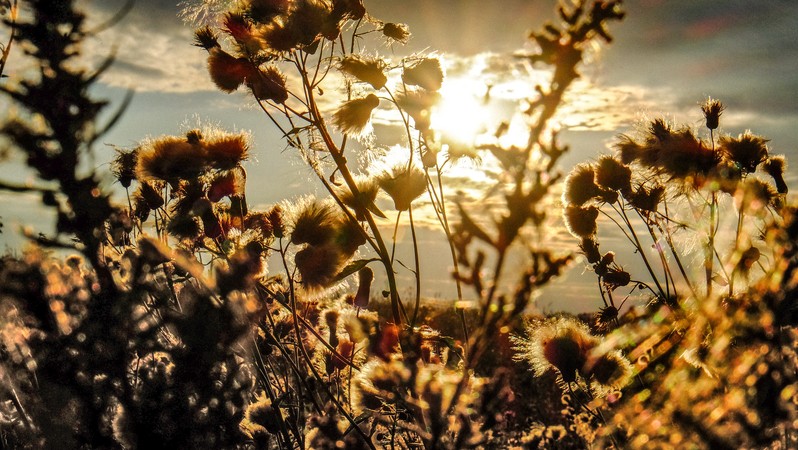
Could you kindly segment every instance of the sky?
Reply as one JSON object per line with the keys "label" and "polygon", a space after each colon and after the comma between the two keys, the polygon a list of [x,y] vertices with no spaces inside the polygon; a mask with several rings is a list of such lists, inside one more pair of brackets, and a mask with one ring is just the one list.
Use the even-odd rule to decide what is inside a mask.
{"label": "sky", "polygon": [[[722,118],[722,131],[735,135],[749,129],[770,139],[770,151],[798,159],[798,4],[791,0],[629,0],[624,3],[627,19],[610,27],[616,41],[593,52],[559,117],[562,141],[572,148],[560,165],[566,173],[573,165],[609,152],[608,147],[619,133],[632,131],[643,120],[659,116],[698,127],[702,118],[697,104],[708,97],[719,98],[728,106]],[[146,137],[180,133],[200,124],[215,124],[227,130],[245,130],[253,134],[253,157],[248,163],[248,201],[256,208],[305,194],[322,194],[322,190],[298,156],[288,151],[271,124],[243,93],[225,94],[216,89],[207,75],[204,51],[192,46],[193,28],[178,15],[184,7],[162,0],[138,0],[121,22],[96,37],[83,48],[90,65],[114,50],[116,61],[93,92],[117,104],[129,89],[136,93],[121,122],[94,151],[100,171],[113,154],[112,146],[131,147]],[[456,134],[468,129],[489,129],[503,120],[512,120],[518,98],[526,97],[543,74],[513,59],[513,52],[532,49],[525,37],[553,15],[553,0],[504,0],[495,3],[478,0],[364,0],[369,13],[383,21],[408,23],[413,36],[408,44],[367,48],[367,52],[398,56],[435,51],[447,65],[447,82],[442,89],[454,98],[439,125]],[[540,309],[582,311],[599,307],[593,274],[585,272],[580,264],[540,294],[537,300]],[[23,224],[48,232],[53,217],[35,206],[36,198],[0,193],[0,216],[5,224],[0,245],[15,250],[23,245],[18,229]],[[449,276],[448,250],[439,231],[424,227],[421,234],[425,295],[452,299],[454,292]],[[452,184],[478,188],[491,180],[491,168],[470,166],[452,173]],[[388,114],[375,114],[376,143],[388,147],[401,142]],[[123,0],[81,1],[93,24],[121,9]],[[0,179],[22,182],[31,178],[16,161],[0,164]],[[575,250],[576,241],[558,231],[547,240],[563,248]],[[485,111],[478,104],[490,83],[493,109]],[[25,62],[12,53],[7,71],[23,70]],[[788,169],[787,184],[798,182],[798,170]],[[400,246],[399,258],[408,258],[408,245]],[[410,275],[399,274],[410,291]],[[400,239],[407,244],[407,233],[400,233]],[[107,187],[118,191],[109,178]]]}

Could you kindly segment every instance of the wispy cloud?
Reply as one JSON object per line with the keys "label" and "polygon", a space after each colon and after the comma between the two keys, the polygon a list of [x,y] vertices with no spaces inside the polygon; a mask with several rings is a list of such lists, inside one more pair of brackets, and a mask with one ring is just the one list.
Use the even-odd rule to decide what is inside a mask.
{"label": "wispy cloud", "polygon": [[[207,74],[204,51],[193,46],[193,30],[178,18],[176,8],[164,3],[140,2],[118,23],[94,36],[84,44],[83,53],[97,60],[112,54],[116,61],[101,78],[102,82],[110,86],[131,89],[141,92],[153,91],[171,93],[183,93],[216,90]],[[87,11],[92,24],[99,24],[108,20],[119,11],[120,4],[114,1],[105,4],[95,5]]]}

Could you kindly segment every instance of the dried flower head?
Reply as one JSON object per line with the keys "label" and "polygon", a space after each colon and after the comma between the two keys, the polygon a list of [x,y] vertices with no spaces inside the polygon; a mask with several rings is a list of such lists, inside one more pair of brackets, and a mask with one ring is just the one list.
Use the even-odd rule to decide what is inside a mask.
{"label": "dried flower head", "polygon": [[284,237],[285,231],[285,227],[283,219],[283,215],[284,215],[282,207],[278,204],[273,206],[271,210],[267,214],[268,220],[271,225],[272,230],[274,237],[280,239]]}
{"label": "dried flower head", "polygon": [[413,200],[422,195],[426,190],[427,183],[425,174],[422,170],[412,164],[409,168],[406,164],[401,164],[392,168],[390,172],[385,172],[377,178],[379,186],[393,199],[395,207],[398,211],[405,211],[409,209]]}
{"label": "dried flower head", "polygon": [[720,138],[719,142],[720,150],[724,156],[732,161],[745,173],[749,173],[754,172],[759,164],[766,160],[768,156],[767,139],[746,132],[735,138],[725,136]]}
{"label": "dried flower head", "polygon": [[347,134],[359,136],[365,132],[370,120],[372,111],[378,106],[380,101],[378,97],[374,94],[370,94],[363,98],[355,99],[344,103],[333,115],[333,122],[338,129]]}
{"label": "dried flower head", "polygon": [[719,119],[725,107],[719,100],[714,100],[709,98],[701,105],[701,109],[704,115],[706,122],[706,127],[711,130],[716,130],[719,126]]}
{"label": "dried flower head", "polygon": [[247,15],[257,22],[266,23],[277,16],[284,15],[288,13],[290,7],[294,0],[245,0],[243,8]]}
{"label": "dried flower head", "polygon": [[136,171],[137,179],[145,181],[154,179],[173,182],[179,179],[195,179],[205,171],[205,152],[202,146],[189,142],[186,138],[170,136],[164,136],[144,144],[139,149]]}
{"label": "dried flower head", "polygon": [[299,244],[321,245],[333,241],[338,233],[344,219],[337,206],[330,202],[317,199],[313,197],[306,197],[296,203],[294,207],[289,210],[291,229],[290,234],[292,243]]}
{"label": "dried flower head", "polygon": [[347,258],[338,246],[331,244],[325,244],[319,246],[309,245],[298,252],[295,257],[295,264],[304,286],[309,289],[316,289],[328,287],[334,281],[335,277],[339,272]]}
{"label": "dried flower head", "polygon": [[331,15],[333,19],[338,21],[347,20],[352,20],[356,21],[361,19],[366,15],[366,10],[362,0],[332,0],[332,5],[333,3]]}
{"label": "dried flower head", "polygon": [[582,205],[588,201],[597,197],[601,194],[601,189],[595,184],[595,170],[593,166],[589,164],[578,164],[570,173],[565,181],[563,196],[564,201],[566,204],[578,206]]}
{"label": "dried flower head", "polygon": [[156,187],[157,183],[141,182],[134,194],[135,207],[134,208],[135,216],[139,218],[142,222],[146,221],[150,211],[159,208],[164,205],[165,202],[160,192],[160,187]]}
{"label": "dried flower head", "polygon": [[218,202],[223,198],[242,192],[243,188],[237,181],[236,173],[232,171],[224,171],[215,176],[209,185],[207,194],[208,198],[211,202]]}
{"label": "dried flower head", "polygon": [[621,269],[614,267],[608,267],[601,277],[603,283],[609,290],[613,290],[619,287],[627,286],[631,282],[631,277],[629,273]]}
{"label": "dried flower head", "polygon": [[405,44],[407,43],[411,35],[411,34],[407,25],[402,23],[384,23],[382,30],[383,35],[392,40]]}
{"label": "dried flower head", "polygon": [[608,190],[625,192],[629,190],[631,186],[631,169],[613,157],[604,155],[599,160],[595,172],[598,185]]}
{"label": "dried flower head", "polygon": [[273,227],[269,219],[268,213],[262,212],[249,212],[244,219],[244,230],[253,230],[260,235],[262,239],[269,239],[273,237]]}
{"label": "dried flower head", "polygon": [[761,256],[761,251],[757,247],[751,246],[741,253],[740,258],[735,269],[740,273],[745,276],[749,273],[751,269],[759,260]]}
{"label": "dried flower head", "polygon": [[631,205],[640,210],[651,212],[656,212],[664,196],[665,190],[664,186],[660,185],[658,185],[648,188],[644,186],[640,186],[627,195],[625,196]]}
{"label": "dried flower head", "polygon": [[194,45],[209,51],[215,47],[219,47],[218,41],[218,37],[214,31],[210,27],[206,25],[195,30],[195,34]]}
{"label": "dried flower head", "polygon": [[776,155],[770,157],[762,163],[762,168],[766,173],[772,177],[776,186],[778,193],[785,194],[789,191],[784,179],[784,174],[787,168],[787,163],[784,155]]}
{"label": "dried flower head", "polygon": [[279,104],[285,103],[288,98],[288,91],[286,87],[286,81],[284,76],[277,67],[271,65],[252,72],[251,76],[248,76],[246,80],[247,85],[257,99],[265,101],[272,101]]}
{"label": "dried flower head", "polygon": [[273,434],[279,433],[280,427],[281,418],[279,416],[280,412],[279,408],[275,408],[267,395],[264,393],[257,397],[256,401],[250,404],[245,411],[244,418],[248,422],[262,426],[268,431]]}
{"label": "dried flower head", "polygon": [[714,151],[694,135],[690,129],[683,129],[672,133],[670,138],[660,144],[656,151],[657,157],[657,169],[675,179],[697,179],[710,173],[720,161],[720,156],[718,152]]}
{"label": "dried flower head", "polygon": [[630,381],[633,370],[631,364],[623,355],[620,351],[612,351],[598,355],[590,355],[584,367],[584,374],[586,378],[591,378],[602,387],[619,389],[625,386]]}
{"label": "dried flower head", "polygon": [[597,344],[597,339],[591,335],[586,325],[576,319],[568,317],[554,317],[531,323],[527,326],[528,339],[517,336],[511,337],[517,352],[513,359],[526,361],[531,364],[536,376],[541,376],[552,368],[558,371],[565,382],[575,381],[577,372],[584,376],[583,369],[588,358],[590,352]]}
{"label": "dried flower head", "polygon": [[405,67],[403,73],[402,78],[404,83],[410,85],[417,86],[430,91],[438,91],[442,86],[444,75],[441,66],[440,60],[436,58],[424,58],[410,67]]}
{"label": "dried flower head", "polygon": [[136,169],[138,158],[138,147],[131,150],[116,149],[116,155],[111,164],[111,172],[124,188],[130,187],[132,180],[136,180]]}
{"label": "dried flower head", "polygon": [[351,256],[356,252],[359,247],[367,242],[363,230],[358,223],[351,220],[343,214],[339,214],[340,218],[340,225],[334,238],[333,243],[337,245],[346,256]]}
{"label": "dried flower head", "polygon": [[247,159],[249,147],[247,134],[221,134],[203,142],[205,151],[205,156],[208,164],[212,169],[227,170],[235,168],[243,161]]}
{"label": "dried flower head", "polygon": [[597,231],[597,219],[599,211],[595,206],[590,206],[586,207],[573,205],[569,205],[565,207],[564,216],[564,222],[569,232],[576,237],[585,238],[590,237],[595,235]]}
{"label": "dried flower head", "polygon": [[224,29],[234,40],[241,54],[248,55],[256,55],[262,49],[263,44],[259,36],[254,32],[253,25],[247,17],[242,12],[228,12],[224,17],[223,21]]}
{"label": "dried flower head", "polygon": [[359,374],[354,378],[353,395],[362,410],[379,410],[385,404],[391,404],[404,397],[411,378],[411,371],[400,361],[389,361],[373,360],[361,367]]}
{"label": "dried flower head", "polygon": [[356,176],[354,180],[359,195],[356,196],[348,186],[342,185],[335,188],[336,193],[343,203],[354,210],[357,220],[361,221],[365,220],[365,212],[369,211],[378,217],[385,218],[385,216],[379,208],[374,204],[379,190],[379,186],[375,178],[363,176]]}
{"label": "dried flower head", "polygon": [[252,71],[252,65],[244,58],[236,58],[218,47],[214,47],[210,49],[208,59],[208,69],[212,80],[220,90],[230,93],[236,90],[245,80]]}
{"label": "dried flower head", "polygon": [[378,90],[383,88],[387,82],[387,78],[383,71],[385,67],[385,62],[377,58],[369,58],[356,54],[351,54],[342,59],[339,65],[340,70],[354,77],[360,81],[370,84],[374,89]]}
{"label": "dried flower head", "polygon": [[276,17],[261,29],[261,36],[267,47],[275,52],[286,52],[296,48],[312,46],[324,32],[325,37],[332,38],[337,37],[338,25],[331,16],[332,8],[328,2],[320,0],[295,0],[292,7],[286,16]]}
{"label": "dried flower head", "polygon": [[598,263],[602,257],[599,248],[598,243],[593,236],[582,237],[582,238],[579,246],[586,258],[589,263],[594,264]]}
{"label": "dried flower head", "polygon": [[182,240],[188,240],[192,241],[197,239],[203,232],[201,222],[199,218],[195,216],[181,215],[176,215],[168,222],[167,231],[170,235]]}

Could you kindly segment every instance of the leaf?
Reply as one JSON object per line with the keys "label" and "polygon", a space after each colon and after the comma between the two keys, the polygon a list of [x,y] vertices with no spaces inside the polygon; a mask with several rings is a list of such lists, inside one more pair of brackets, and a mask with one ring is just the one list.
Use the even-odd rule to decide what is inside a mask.
{"label": "leaf", "polygon": [[350,263],[339,272],[333,279],[333,283],[336,283],[357,272],[371,262],[380,260],[376,258],[372,258],[370,259],[362,259],[356,260]]}
{"label": "leaf", "polygon": [[383,219],[386,219],[387,217],[376,205],[374,202],[370,202],[366,207],[366,209],[376,216]]}
{"label": "leaf", "polygon": [[721,274],[717,273],[715,273],[712,278],[713,282],[720,285],[721,286],[728,286],[728,282]]}
{"label": "leaf", "polygon": [[288,131],[283,135],[283,139],[292,135],[297,135],[311,128],[311,126],[303,126],[301,127],[295,127]]}

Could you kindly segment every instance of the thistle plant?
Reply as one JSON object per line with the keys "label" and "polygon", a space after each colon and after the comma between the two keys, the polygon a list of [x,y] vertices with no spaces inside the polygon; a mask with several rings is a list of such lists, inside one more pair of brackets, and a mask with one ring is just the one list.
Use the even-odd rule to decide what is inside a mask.
{"label": "thistle plant", "polygon": [[[709,139],[701,139],[696,131],[655,119],[637,136],[621,136],[615,146],[617,154],[601,156],[597,162],[576,166],[566,179],[563,196],[565,222],[570,232],[581,241],[580,247],[590,269],[595,273],[603,305],[595,318],[595,327],[606,334],[605,347],[620,344],[624,355],[634,361],[636,378],[625,390],[631,398],[628,403],[609,394],[601,408],[643,407],[659,420],[672,424],[657,430],[634,420],[630,424],[616,419],[604,434],[604,439],[617,445],[621,435],[628,446],[638,447],[657,442],[703,442],[713,448],[734,448],[740,445],[761,445],[780,432],[777,424],[758,420],[763,390],[745,391],[734,374],[739,370],[727,363],[741,358],[767,372],[764,380],[748,382],[768,384],[768,390],[783,390],[793,378],[793,356],[788,352],[781,360],[785,365],[751,355],[752,347],[783,353],[784,337],[767,332],[770,315],[786,306],[758,301],[768,295],[765,281],[780,270],[783,248],[766,240],[770,230],[788,225],[792,219],[791,208],[785,208],[784,156],[771,156],[766,139],[748,132],[736,136],[716,135],[724,105],[711,98],[701,106]],[[623,237],[640,260],[642,271],[627,270],[619,259],[619,250],[600,252],[601,235],[613,231]],[[737,402],[724,407],[723,415],[746,415],[750,419],[702,420],[697,411],[718,399],[708,391],[721,385]],[[571,374],[581,361],[573,354],[566,370],[552,362],[569,388],[577,386],[590,397],[598,392],[579,380],[590,381],[590,373]],[[701,386],[686,390],[687,400],[665,387],[684,382],[697,370]],[[534,345],[520,339],[519,348],[528,355],[535,355]],[[644,434],[629,436],[626,430],[643,425]],[[688,242],[698,242],[702,257],[697,259]],[[771,370],[777,371],[778,386],[770,386]],[[644,307],[621,308],[642,299]],[[779,412],[792,407],[770,403]],[[551,362],[552,357],[544,353],[536,359]],[[764,255],[768,247],[775,252]]]}
{"label": "thistle plant", "polygon": [[[569,86],[578,78],[584,54],[598,41],[611,42],[608,26],[624,17],[618,1],[577,2],[559,7],[556,21],[530,36],[538,51],[518,57],[550,70],[550,77],[523,106],[528,132],[522,144],[505,145],[503,128],[477,146],[448,144],[435,126],[434,109],[446,81],[446,61],[432,53],[393,58],[363,50],[404,45],[411,36],[408,26],[372,18],[360,0],[249,0],[224,5],[194,34],[210,79],[223,94],[244,90],[290,150],[303,157],[327,195],[291,198],[261,209],[247,201],[248,158],[265,156],[249,134],[207,126],[144,139],[130,148],[114,147],[109,173],[125,192],[120,200],[104,189],[100,170],[81,169],[95,142],[121,117],[124,104],[107,125],[96,124],[105,103],[87,94],[100,73],[77,69],[85,20],[71,2],[28,1],[31,15],[5,22],[41,68],[32,78],[3,85],[2,91],[28,112],[5,122],[1,131],[38,177],[33,185],[0,184],[3,190],[37,193],[58,214],[55,235],[28,235],[38,245],[0,260],[0,436],[7,447],[126,448],[635,448],[658,447],[737,448],[795,444],[790,424],[796,420],[795,323],[796,212],[786,199],[785,157],[772,155],[765,139],[747,132],[734,138],[720,132],[722,103],[709,99],[702,107],[708,133],[655,120],[638,134],[618,138],[615,153],[578,165],[564,178],[557,165],[569,147],[559,144],[554,116]],[[588,317],[526,315],[535,293],[569,267],[575,255],[555,252],[545,239],[551,225],[562,218],[597,280],[596,313]],[[454,309],[436,311],[421,302],[423,265],[414,222],[428,203],[450,250],[457,297]],[[490,159],[499,165],[503,177],[478,200],[494,206],[482,214],[446,184],[446,174],[458,158]],[[373,117],[392,112],[404,131],[402,159],[383,159]],[[397,229],[409,226],[414,261],[406,266],[397,256]],[[413,275],[413,293],[401,297],[396,275],[406,269]],[[526,257],[516,279],[509,276],[512,253],[521,251]],[[620,248],[601,249],[611,232],[626,239]],[[550,214],[561,184],[563,216]],[[700,245],[685,249],[687,235]]]}

